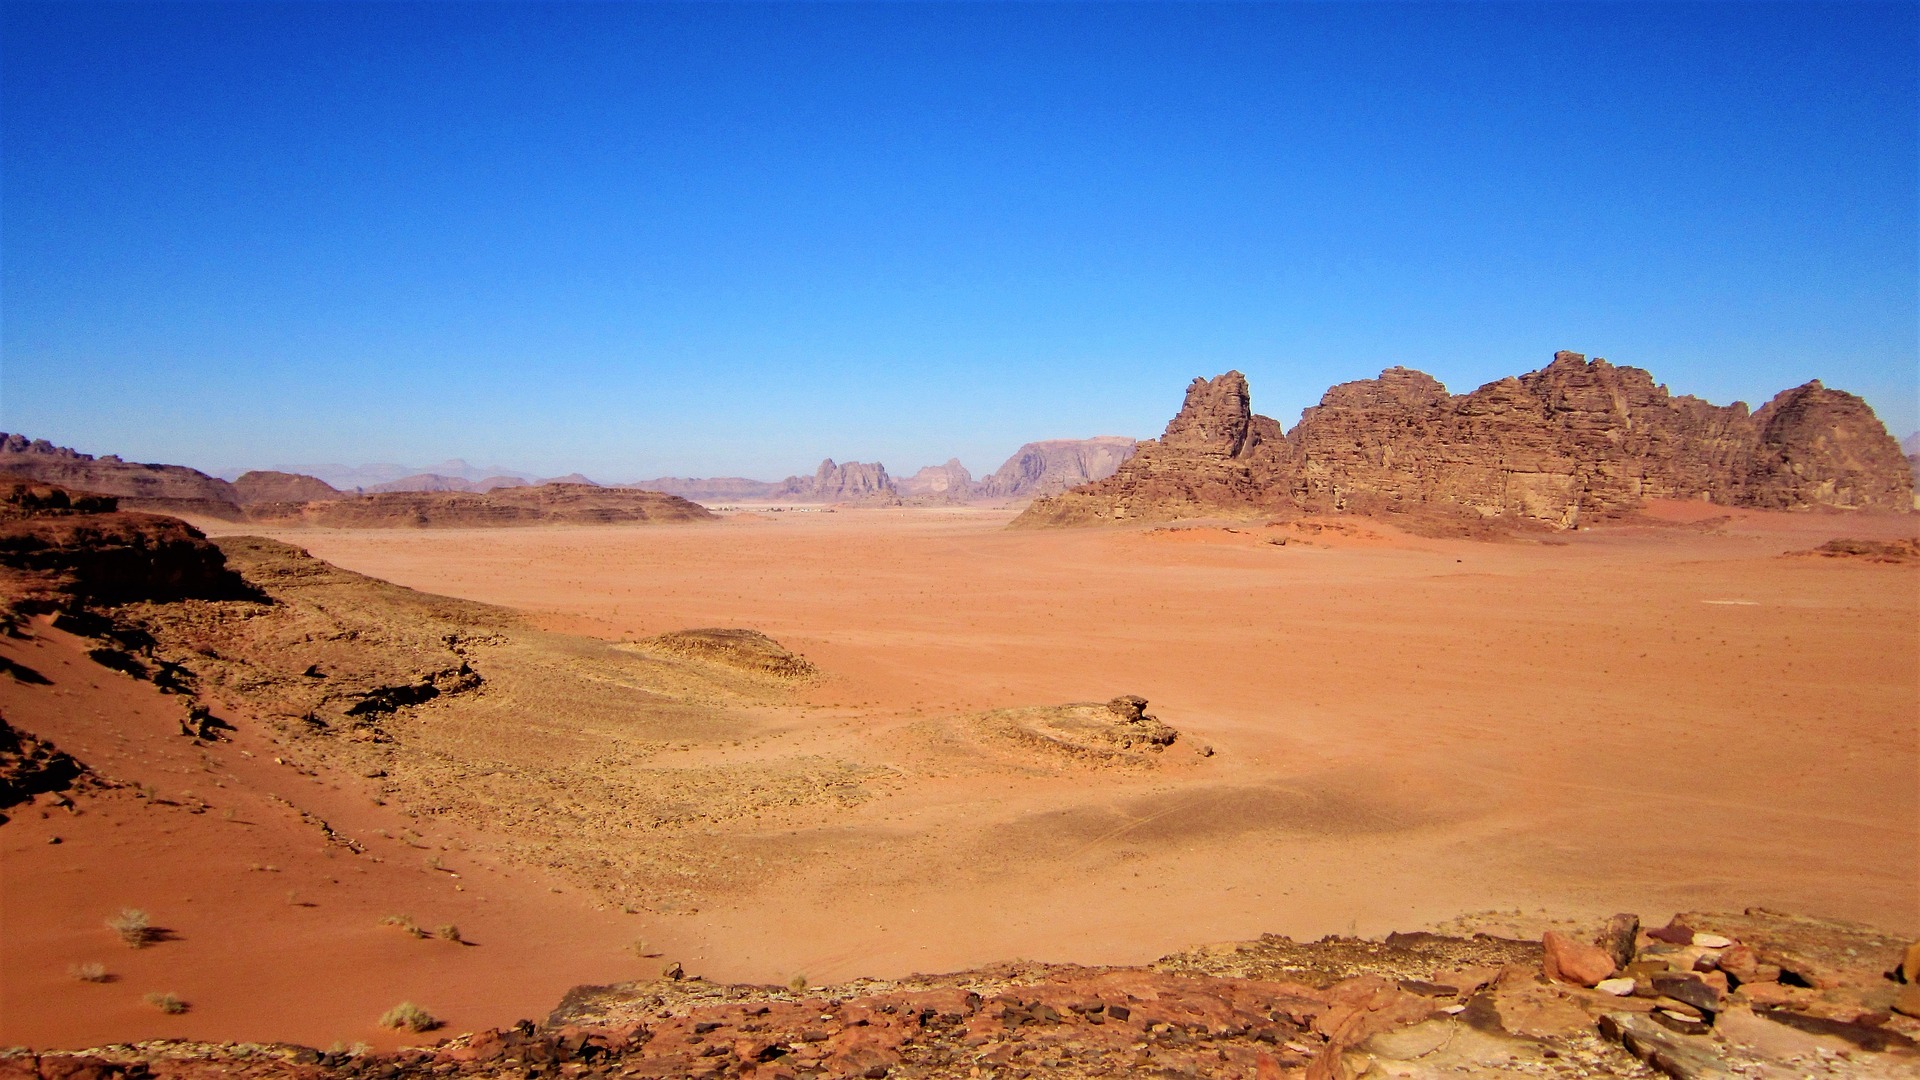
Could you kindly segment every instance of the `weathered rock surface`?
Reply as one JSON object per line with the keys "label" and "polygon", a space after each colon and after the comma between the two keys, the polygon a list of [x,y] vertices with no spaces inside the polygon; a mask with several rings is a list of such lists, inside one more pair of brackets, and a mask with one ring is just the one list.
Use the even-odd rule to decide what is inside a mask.
{"label": "weathered rock surface", "polygon": [[[868,1078],[1192,1076],[1318,1080],[1366,1077],[1573,1077],[1795,1080],[1818,1076],[1911,1080],[1920,1074],[1920,1059],[1906,1033],[1920,1026],[1895,1013],[1855,1023],[1828,1022],[1808,1012],[1731,1000],[1703,1022],[1676,1020],[1652,999],[1615,997],[1543,979],[1541,945],[1478,935],[1469,938],[1419,933],[1389,935],[1383,942],[1338,937],[1302,944],[1278,937],[1205,947],[1132,968],[1008,963],[957,973],[798,988],[719,984],[686,975],[673,963],[655,980],[574,988],[543,1022],[460,1035],[390,1054],[362,1054],[283,1045],[229,1045],[165,1041],[65,1052],[0,1051],[0,1077],[222,1076],[377,1077],[576,1075],[656,1077]],[[1830,924],[1856,945],[1862,929]],[[1749,929],[1765,934],[1766,917],[1747,916]]]}
{"label": "weathered rock surface", "polygon": [[772,498],[781,487],[781,483],[736,477],[701,478],[662,477],[649,480],[634,481],[629,487],[666,493],[702,503],[764,500]]}
{"label": "weathered rock surface", "polygon": [[1084,524],[1216,515],[1251,516],[1281,512],[1288,503],[1287,481],[1291,452],[1277,422],[1251,413],[1246,378],[1235,370],[1211,380],[1195,379],[1187,390],[1184,404],[1160,439],[1139,443],[1134,454],[1107,479],[1036,501],[1013,524],[1020,527]]}
{"label": "weathered rock surface", "polygon": [[851,462],[840,464],[830,458],[822,461],[813,476],[789,476],[773,493],[773,498],[805,501],[844,502],[888,504],[899,502],[899,492],[884,466],[878,463]]}
{"label": "weathered rock surface", "polygon": [[1037,441],[1024,444],[998,468],[979,483],[978,493],[981,498],[1002,499],[1033,498],[1056,494],[1112,475],[1135,451],[1137,440],[1128,437],[1103,436],[1086,439]]}
{"label": "weathered rock surface", "polygon": [[52,611],[78,603],[117,603],[142,600],[221,599],[251,596],[251,589],[226,566],[224,556],[202,533],[178,519],[149,513],[120,511],[113,498],[71,492],[56,485],[9,479],[0,480],[0,596],[12,610],[26,612]]}
{"label": "weathered rock surface", "polygon": [[969,470],[957,459],[951,459],[943,465],[924,467],[911,476],[896,481],[896,487],[902,496],[925,502],[964,502],[974,496],[976,485]]}
{"label": "weathered rock surface", "polygon": [[239,518],[240,497],[230,483],[184,466],[125,462],[115,455],[95,456],[56,446],[43,439],[30,440],[21,435],[0,433],[0,471],[74,490],[116,496],[124,508],[196,514],[224,518]]}
{"label": "weathered rock surface", "polygon": [[1689,396],[1673,396],[1645,371],[1562,351],[1548,367],[1455,396],[1424,373],[1396,366],[1374,379],[1333,386],[1283,439],[1273,422],[1250,412],[1244,379],[1236,373],[1195,384],[1168,430],[1107,481],[1035,505],[1015,524],[1034,525],[1262,514],[1284,510],[1443,513],[1572,527],[1587,517],[1629,512],[1650,498],[1689,499],[1772,509],[1912,509],[1914,481],[1898,447],[1864,401],[1813,382],[1783,393],[1751,416],[1743,403],[1720,407]]}
{"label": "weathered rock surface", "polygon": [[[15,728],[0,717],[0,811],[36,797],[64,792],[90,776],[83,765],[48,742]],[[0,824],[7,820],[5,813],[0,813]]]}
{"label": "weathered rock surface", "polygon": [[719,664],[736,669],[791,680],[807,679],[817,674],[818,669],[811,662],[787,649],[769,636],[756,630],[740,628],[703,628],[671,632],[637,643],[642,647],[670,654]]}
{"label": "weathered rock surface", "polygon": [[301,474],[262,470],[245,472],[231,483],[242,506],[251,506],[264,503],[300,503],[341,498],[344,494],[318,478]]}
{"label": "weathered rock surface", "polygon": [[488,527],[551,524],[624,524],[707,521],[715,518],[706,508],[680,497],[646,490],[555,483],[497,489],[483,494],[455,492],[384,492],[299,504],[263,504],[250,509],[248,519],[264,522],[347,528],[388,527]]}

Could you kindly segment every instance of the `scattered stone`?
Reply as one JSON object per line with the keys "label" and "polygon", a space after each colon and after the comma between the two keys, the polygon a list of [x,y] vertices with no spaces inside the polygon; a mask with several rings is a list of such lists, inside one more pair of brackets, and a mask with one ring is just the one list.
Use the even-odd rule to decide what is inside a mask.
{"label": "scattered stone", "polygon": [[1603,993],[1622,997],[1632,995],[1636,987],[1636,980],[1632,978],[1611,978],[1602,980],[1595,984],[1594,989]]}
{"label": "scattered stone", "polygon": [[1547,931],[1543,937],[1543,971],[1549,979],[1591,988],[1615,972],[1615,962],[1606,951],[1597,946],[1577,942],[1556,931]]}
{"label": "scattered stone", "polygon": [[1697,931],[1692,935],[1691,944],[1710,949],[1721,949],[1726,948],[1734,944],[1733,940],[1722,935]]}

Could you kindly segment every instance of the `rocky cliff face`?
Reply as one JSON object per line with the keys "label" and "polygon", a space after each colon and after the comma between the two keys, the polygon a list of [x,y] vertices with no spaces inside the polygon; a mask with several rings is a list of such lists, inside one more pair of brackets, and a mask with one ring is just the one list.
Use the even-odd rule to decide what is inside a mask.
{"label": "rocky cliff face", "polygon": [[1754,415],[1741,403],[1723,407],[1670,393],[1645,371],[1562,351],[1548,367],[1455,396],[1426,374],[1397,366],[1372,379],[1333,386],[1283,439],[1272,421],[1251,412],[1240,374],[1196,381],[1163,438],[1147,444],[1109,480],[1035,505],[1015,523],[1029,525],[1271,513],[1283,510],[1444,513],[1572,527],[1584,517],[1628,512],[1650,498],[1692,499],[1763,508],[1911,509],[1913,478],[1899,447],[1861,399],[1812,383],[1783,393]]}
{"label": "rocky cliff face", "polygon": [[344,494],[318,478],[302,474],[273,471],[251,471],[241,475],[231,483],[242,506],[269,503],[295,503],[343,498]]}
{"label": "rocky cliff face", "polygon": [[1135,453],[1106,479],[1037,501],[1013,523],[1020,526],[1057,525],[1163,519],[1212,513],[1247,514],[1279,512],[1287,496],[1285,477],[1291,452],[1275,420],[1251,413],[1247,383],[1241,372],[1233,371],[1211,380],[1197,379],[1188,387],[1183,405],[1160,439],[1139,443]]}
{"label": "rocky cliff face", "polygon": [[798,476],[788,477],[773,493],[774,498],[807,501],[885,503],[898,502],[899,492],[884,466],[878,463],[853,462],[838,464],[829,458],[823,461],[812,477]]}
{"label": "rocky cliff face", "polygon": [[1112,475],[1135,451],[1137,441],[1127,437],[1103,436],[1081,440],[1047,440],[1025,444],[994,472],[982,480],[978,488],[980,497],[1000,499],[1031,498],[1056,494]]}
{"label": "rocky cliff face", "polygon": [[21,435],[0,433],[0,471],[75,490],[117,496],[125,508],[200,514],[224,518],[238,518],[240,498],[232,486],[225,481],[182,466],[125,462],[113,454],[97,457],[54,445],[43,439],[29,440]]}
{"label": "rocky cliff face", "polygon": [[0,479],[0,602],[19,612],[49,611],[80,603],[121,603],[140,600],[225,599],[252,597],[251,589],[226,566],[224,556],[203,534],[176,518],[118,509],[114,498],[69,491],[61,486],[13,478]]}

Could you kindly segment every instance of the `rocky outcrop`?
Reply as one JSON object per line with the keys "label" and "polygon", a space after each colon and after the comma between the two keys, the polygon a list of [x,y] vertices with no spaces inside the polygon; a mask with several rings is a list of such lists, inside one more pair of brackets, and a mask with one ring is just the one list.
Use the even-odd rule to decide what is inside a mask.
{"label": "rocky outcrop", "polygon": [[239,517],[240,498],[230,483],[183,466],[126,462],[114,455],[94,456],[51,444],[45,439],[29,440],[23,435],[0,433],[0,473],[7,473],[72,489],[119,497],[124,508],[195,514],[231,519]]}
{"label": "rocky outcrop", "polygon": [[977,486],[971,474],[957,458],[948,460],[944,465],[924,467],[911,476],[896,481],[896,487],[902,496],[924,502],[964,502],[973,497]]}
{"label": "rocky outcrop", "polygon": [[263,470],[246,472],[231,483],[242,506],[270,503],[299,503],[343,498],[344,494],[318,478],[302,474]]}
{"label": "rocky outcrop", "polygon": [[881,504],[898,503],[899,492],[884,466],[878,463],[851,462],[840,465],[830,458],[822,461],[813,476],[790,476],[773,493],[773,498],[806,501],[874,503]]}
{"label": "rocky outcrop", "polygon": [[60,487],[16,479],[0,481],[0,597],[13,611],[44,612],[79,604],[110,604],[146,600],[251,598],[253,591],[226,566],[224,556],[202,533],[178,519],[149,513],[120,511],[112,498],[70,492]]}
{"label": "rocky outcrop", "polygon": [[1109,480],[1036,504],[1014,524],[1035,525],[1263,514],[1285,511],[1443,514],[1570,527],[1586,518],[1630,512],[1649,499],[1693,499],[1758,508],[1906,510],[1913,506],[1913,479],[1899,449],[1864,401],[1813,382],[1785,392],[1751,416],[1743,403],[1719,407],[1690,396],[1674,396],[1643,370],[1563,351],[1546,368],[1455,396],[1425,373],[1395,366],[1374,379],[1335,385],[1282,440],[1277,424],[1251,413],[1239,373],[1196,383],[1162,439],[1147,444]]}
{"label": "rocky outcrop", "polygon": [[1247,516],[1280,512],[1287,497],[1286,480],[1291,451],[1276,421],[1250,412],[1248,384],[1241,373],[1233,371],[1211,380],[1195,379],[1186,392],[1185,402],[1160,439],[1139,443],[1134,454],[1107,479],[1036,501],[1012,524],[1023,527],[1166,519],[1214,514]]}
{"label": "rocky outcrop", "polygon": [[1135,451],[1137,441],[1128,437],[1103,436],[1077,440],[1049,440],[1027,443],[979,484],[979,497],[997,499],[1035,498],[1059,493],[1112,475]]}
{"label": "rocky outcrop", "polygon": [[[1750,911],[1742,916],[1686,915],[1691,924],[1724,928],[1683,945],[1639,935],[1628,978],[1602,982],[1599,989],[1548,977],[1543,945],[1480,934],[1395,933],[1379,941],[1337,936],[1301,944],[1279,936],[1211,945],[1134,967],[1086,967],[1015,962],[944,974],[784,987],[712,983],[669,961],[656,976],[617,984],[575,986],[542,1022],[461,1034],[383,1055],[275,1044],[208,1044],[169,1039],[74,1051],[0,1050],[0,1071],[25,1077],[145,1076],[419,1077],[528,1075],[917,1077],[1038,1076],[1069,1078],[1122,1076],[1299,1077],[1308,1080],[1387,1076],[1426,1080],[1466,1076],[1620,1078],[1920,1077],[1910,976],[1900,962],[1900,942],[1865,927]],[[1559,945],[1592,949],[1554,932]]]}
{"label": "rocky outcrop", "polygon": [[1901,449],[1866,403],[1852,394],[1828,389],[1816,380],[1778,395],[1752,417],[1758,429],[1758,445],[1750,461],[1744,505],[1773,509],[1800,509],[1823,506],[1857,509],[1911,508],[1914,488],[1911,471]]}
{"label": "rocky outcrop", "polygon": [[707,521],[715,518],[706,508],[682,498],[653,491],[558,483],[497,489],[483,494],[456,492],[382,492],[295,505],[273,504],[256,507],[249,518],[262,522],[345,528],[412,527],[416,528],[524,526],[546,524],[628,524]]}
{"label": "rocky outcrop", "polygon": [[[73,787],[89,775],[84,765],[46,741],[16,728],[0,717],[0,811],[38,796],[60,793]],[[7,820],[6,813],[0,812],[0,824]]]}
{"label": "rocky outcrop", "polygon": [[700,478],[674,477],[661,477],[656,479],[636,481],[626,486],[661,492],[704,503],[767,500],[782,486],[776,482],[755,480],[737,477]]}

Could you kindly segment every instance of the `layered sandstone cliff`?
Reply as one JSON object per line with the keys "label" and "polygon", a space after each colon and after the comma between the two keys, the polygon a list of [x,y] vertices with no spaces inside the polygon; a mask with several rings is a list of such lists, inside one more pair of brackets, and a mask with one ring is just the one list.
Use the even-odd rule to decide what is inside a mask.
{"label": "layered sandstone cliff", "polygon": [[522,526],[548,524],[630,524],[708,521],[715,516],[704,507],[677,496],[643,490],[556,483],[496,489],[486,493],[446,492],[385,492],[297,504],[266,504],[249,509],[249,519],[269,523],[345,528],[390,527],[432,528]]}
{"label": "layered sandstone cliff", "polygon": [[1757,412],[1671,394],[1645,371],[1562,351],[1548,367],[1455,396],[1425,373],[1395,366],[1374,379],[1335,385],[1283,438],[1276,423],[1251,412],[1244,378],[1235,372],[1190,386],[1185,404],[1160,440],[1149,442],[1110,479],[1034,504],[1015,524],[1027,526],[1221,515],[1250,516],[1288,511],[1433,512],[1571,527],[1584,518],[1631,511],[1648,499],[1692,499],[1769,509],[1912,509],[1913,479],[1900,448],[1861,399],[1814,382],[1782,393]]}

